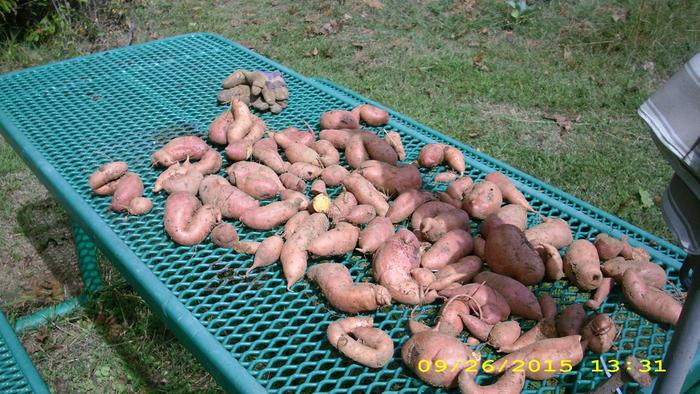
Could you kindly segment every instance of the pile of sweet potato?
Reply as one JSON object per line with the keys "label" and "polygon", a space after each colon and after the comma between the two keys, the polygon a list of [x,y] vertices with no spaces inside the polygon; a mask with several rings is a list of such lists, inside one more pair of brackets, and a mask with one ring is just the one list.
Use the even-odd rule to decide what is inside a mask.
{"label": "pile of sweet potato", "polygon": [[[610,316],[595,312],[618,283],[632,308],[654,322],[676,324],[682,305],[662,289],[667,281],[664,270],[650,261],[647,251],[602,233],[593,240],[574,240],[568,222],[556,217],[540,217],[507,175],[495,171],[476,181],[465,175],[466,165],[462,151],[444,144],[426,144],[414,162],[407,162],[401,138],[397,132],[377,133],[361,126],[384,126],[389,120],[388,112],[370,105],[324,113],[320,119],[321,132],[317,135],[291,127],[274,132],[241,101],[233,100],[229,109],[213,121],[209,129],[209,143],[197,136],[183,136],[174,139],[152,154],[153,165],[164,168],[153,186],[153,192],[168,192],[163,218],[165,231],[177,244],[192,245],[210,240],[218,246],[254,256],[247,272],[279,262],[290,290],[304,277],[315,285],[334,309],[347,314],[368,313],[393,303],[416,305],[442,303],[434,328],[409,319],[410,339],[402,345],[402,360],[419,378],[436,387],[460,387],[465,393],[481,390],[474,382],[475,372],[454,366],[468,360],[481,366],[481,357],[472,347],[485,342],[503,356],[484,372],[504,375],[490,388],[499,392],[520,392],[527,378],[541,380],[550,378],[563,369],[564,363],[579,364],[585,351],[606,352],[614,345],[616,328]],[[381,368],[392,359],[395,347],[389,335],[374,326],[372,317],[352,316],[330,324],[327,332],[330,343],[350,359],[372,368]],[[145,211],[135,209],[144,187],[122,162],[102,166],[89,180],[96,194],[113,194],[114,210]],[[566,279],[583,291],[594,292],[587,303],[566,305],[560,313],[553,298],[546,294],[537,298],[529,286]],[[374,283],[355,281],[345,264],[329,262],[317,263],[316,257],[344,256],[358,251],[371,260]],[[420,167],[435,168],[444,164],[453,170],[435,175],[435,182],[447,184],[443,192],[433,193],[425,189]],[[279,233],[259,242],[240,241],[234,222],[253,230],[279,229]],[[510,369],[518,361],[536,360],[549,369],[518,371]],[[209,144],[221,146],[229,163],[222,177],[222,153]],[[471,220],[478,222],[479,235],[471,234]],[[521,321],[533,321],[529,330],[522,332]],[[426,360],[445,369],[425,369]]]}

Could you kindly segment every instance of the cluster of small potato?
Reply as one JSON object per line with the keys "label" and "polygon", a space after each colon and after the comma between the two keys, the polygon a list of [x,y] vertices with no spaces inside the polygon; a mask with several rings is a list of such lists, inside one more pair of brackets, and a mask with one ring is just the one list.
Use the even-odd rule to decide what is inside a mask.
{"label": "cluster of small potato", "polygon": [[[304,276],[316,284],[334,309],[351,314],[374,311],[393,302],[418,306],[444,299],[436,325],[431,328],[410,317],[409,326],[412,336],[402,347],[402,360],[421,380],[438,387],[460,386],[463,392],[521,392],[526,378],[546,380],[562,369],[563,363],[579,364],[586,350],[604,353],[612,347],[617,329],[609,315],[594,313],[587,317],[583,304],[570,304],[558,315],[555,299],[545,294],[538,299],[527,286],[566,278],[582,290],[596,292],[584,306],[596,310],[617,282],[633,308],[651,320],[675,325],[682,305],[662,289],[667,280],[664,270],[650,261],[644,249],[631,247],[627,242],[601,234],[594,241],[574,240],[566,220],[542,217],[541,223],[527,229],[528,213],[535,214],[528,201],[505,174],[493,172],[477,183],[464,174],[466,168],[463,154],[458,149],[442,144],[425,144],[416,163],[400,164],[406,155],[399,134],[387,131],[383,138],[360,125],[381,126],[390,120],[387,112],[366,104],[349,111],[332,111],[321,115],[319,136],[292,127],[274,133],[241,102],[233,100],[230,110],[220,115],[209,127],[209,141],[226,147],[225,154],[232,163],[226,170],[229,179],[216,175],[222,165],[221,155],[198,136],[178,137],[153,154],[153,164],[166,167],[153,188],[171,193],[165,203],[164,228],[174,241],[187,246],[201,242],[210,234],[213,243],[255,256],[248,271],[280,262],[289,290]],[[395,347],[389,335],[373,326],[373,317],[354,316],[334,322],[326,329],[330,343],[346,356],[368,367],[380,368],[391,360]],[[355,283],[348,269],[340,263],[319,263],[307,268],[309,256],[343,256],[356,250],[371,256],[374,282]],[[475,373],[456,367],[469,359],[479,364],[481,355],[470,347],[485,342],[503,355],[487,373],[504,375],[492,386],[480,387],[474,383]],[[440,174],[437,180],[450,182],[444,192],[434,194],[424,189],[419,166],[432,168],[445,163],[454,171]],[[259,243],[240,241],[234,227],[221,218],[238,220],[247,228],[266,231],[284,225],[283,235],[274,235]],[[546,362],[549,368],[519,372],[510,369],[516,360]],[[422,360],[442,360],[448,366],[443,372],[419,367]],[[525,333],[511,315],[537,322]],[[469,218],[480,220],[480,235],[472,238]],[[343,186],[343,191],[331,200],[325,187]],[[465,329],[471,335],[466,344],[457,338]],[[279,196],[280,200],[261,206],[259,201]],[[341,166],[339,150],[343,151],[349,168]],[[408,220],[410,229],[395,226]]]}

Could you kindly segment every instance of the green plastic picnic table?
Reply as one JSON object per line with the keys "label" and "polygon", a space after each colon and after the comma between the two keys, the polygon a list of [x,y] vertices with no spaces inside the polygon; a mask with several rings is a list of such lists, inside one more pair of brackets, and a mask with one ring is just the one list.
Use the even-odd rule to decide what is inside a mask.
{"label": "green plastic picnic table", "polygon": [[[178,246],[163,231],[162,219],[165,196],[151,192],[151,186],[161,170],[149,166],[151,153],[175,136],[193,134],[205,137],[209,123],[225,109],[215,102],[221,80],[235,69],[281,70],[290,88],[289,106],[280,115],[261,114],[270,128],[303,127],[306,120],[318,131],[317,119],[325,111],[341,108],[350,109],[363,102],[380,105],[328,81],[305,77],[220,36],[198,32],[5,74],[0,77],[0,124],[2,133],[72,218],[84,281],[93,290],[99,287],[99,273],[95,264],[95,247],[99,247],[154,311],[227,391],[334,392],[442,392],[424,384],[401,363],[400,348],[409,336],[406,322],[411,308],[402,304],[384,308],[375,314],[375,325],[390,334],[396,345],[395,358],[383,368],[375,371],[349,361],[329,345],[324,334],[328,323],[344,316],[331,308],[317,289],[304,281],[289,292],[278,265],[247,277],[242,274],[253,258],[206,242],[193,246]],[[599,232],[628,237],[633,245],[646,247],[654,261],[665,268],[671,281],[677,282],[677,270],[686,255],[681,249],[561,191],[389,109],[392,119],[386,128],[401,133],[409,161],[415,160],[423,144],[436,141],[456,146],[465,153],[469,176],[476,180],[497,169],[511,177],[540,214],[567,219],[576,238],[593,238]],[[599,309],[612,315],[621,332],[615,348],[600,356],[589,351],[580,365],[570,372],[542,382],[528,381],[525,392],[588,392],[608,377],[603,372],[594,372],[593,360],[622,360],[631,354],[644,359],[662,359],[673,332],[670,328],[653,324],[628,309],[617,291]],[[122,159],[142,178],[155,208],[146,216],[128,216],[107,210],[110,199],[92,194],[87,184],[88,175],[103,163]],[[534,292],[552,294],[560,305],[584,301],[590,297],[563,280],[539,284]],[[334,260],[346,264],[357,281],[371,280],[370,262],[357,252]],[[243,240],[262,240],[276,231],[252,231],[234,222]],[[431,181],[439,169],[423,172],[424,187],[437,191],[445,188]],[[483,358],[496,358],[484,348]],[[538,215],[531,215],[530,224],[538,223]],[[476,382],[486,383],[487,378],[480,374]],[[435,316],[435,308],[427,308],[428,316]]]}

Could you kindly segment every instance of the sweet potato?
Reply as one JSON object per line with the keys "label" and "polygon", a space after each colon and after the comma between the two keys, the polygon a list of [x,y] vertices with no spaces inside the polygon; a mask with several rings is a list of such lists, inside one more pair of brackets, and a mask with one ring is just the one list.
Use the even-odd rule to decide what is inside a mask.
{"label": "sweet potato", "polygon": [[286,189],[293,190],[300,192],[304,192],[306,188],[307,184],[304,180],[293,174],[289,173],[284,173],[279,176],[280,180]]}
{"label": "sweet potato", "polygon": [[198,192],[201,199],[204,204],[216,207],[224,218],[238,219],[245,212],[259,207],[259,202],[228,182],[225,178],[217,175],[209,175],[203,179],[199,186]]}
{"label": "sweet potato", "polygon": [[626,259],[631,260],[650,260],[650,257],[647,251],[642,247],[632,247],[627,241],[627,237],[624,235],[621,241],[623,243],[623,247],[620,253],[620,255]]}
{"label": "sweet potato", "polygon": [[447,165],[453,169],[460,175],[462,175],[466,169],[465,159],[463,153],[458,149],[454,147],[450,146],[445,146],[444,151],[444,160]]}
{"label": "sweet potato", "polygon": [[563,269],[563,260],[557,249],[551,245],[542,243],[535,245],[535,249],[542,259],[545,265],[545,275],[547,279],[555,281],[560,279],[565,276]]}
{"label": "sweet potato", "polygon": [[168,174],[164,177],[159,176],[154,185],[154,191],[160,191],[156,189],[161,188],[170,194],[177,192],[185,192],[196,195],[200,185],[204,177],[202,173],[194,168],[187,160],[183,165],[177,163],[170,167],[162,175]]}
{"label": "sweet potato", "polygon": [[251,241],[239,241],[234,242],[232,247],[234,251],[240,254],[255,255],[261,244],[261,242]]}
{"label": "sweet potato", "polygon": [[394,150],[397,154],[399,160],[403,161],[406,157],[404,146],[403,146],[400,134],[393,131],[389,131],[385,133],[384,139]]}
{"label": "sweet potato", "polygon": [[468,212],[470,216],[475,217],[480,219],[484,219],[493,213],[497,212],[501,206],[502,200],[502,196],[499,188],[494,184],[488,181],[481,181],[483,182],[476,183],[468,194],[464,196],[462,204],[463,209]]}
{"label": "sweet potato", "polygon": [[460,314],[459,316],[461,320],[464,329],[465,329],[474,337],[478,339],[483,342],[487,341],[490,333],[494,326],[494,324],[489,324],[478,318],[478,317],[466,314]]}
{"label": "sweet potato", "polygon": [[144,197],[134,197],[129,204],[127,211],[131,215],[142,215],[147,213],[151,211],[153,207],[153,203],[148,198]]}
{"label": "sweet potato", "polygon": [[248,227],[252,229],[261,230],[269,230],[283,224],[297,213],[300,209],[302,202],[298,199],[287,200],[275,202],[269,204],[248,210],[242,213],[239,220]]}
{"label": "sweet potato", "polygon": [[344,222],[340,222],[332,229],[323,233],[311,241],[307,250],[315,256],[334,256],[343,255],[353,251],[357,243],[359,236],[359,228],[349,223]]}
{"label": "sweet potato", "polygon": [[299,226],[302,223],[311,215],[308,211],[299,211],[291,218],[286,222],[283,231],[283,235],[285,239],[289,239]]}
{"label": "sweet potato", "polygon": [[310,190],[310,194],[313,196],[316,196],[320,194],[324,195],[328,195],[326,185],[324,181],[320,179],[317,179],[312,182]]}
{"label": "sweet potato", "polygon": [[515,186],[509,177],[497,171],[495,171],[486,175],[485,180],[494,183],[500,190],[504,200],[512,204],[520,205],[529,211],[534,212],[534,210],[524,196]]}
{"label": "sweet potato", "polygon": [[109,195],[113,194],[116,188],[118,179],[122,177],[128,170],[128,164],[122,161],[113,162],[105,164],[100,167],[92,174],[89,176],[88,183],[93,192],[99,195]]}
{"label": "sweet potato", "polygon": [[297,143],[305,145],[309,147],[313,147],[315,139],[314,133],[310,131],[302,131],[295,127],[291,127],[284,129],[276,134],[282,134],[289,139]]}
{"label": "sweet potato", "polygon": [[411,269],[419,267],[419,254],[420,243],[413,233],[405,229],[400,229],[397,233],[391,236],[375,253],[373,257],[373,266],[374,276],[378,283],[387,288],[394,299],[402,303],[416,305],[433,302],[437,295],[434,291],[430,291],[425,294],[410,274]]}
{"label": "sweet potato", "polygon": [[142,182],[138,174],[131,172],[126,172],[117,182],[115,190],[112,196],[112,200],[109,208],[114,211],[119,212],[127,211],[132,200],[143,195],[144,187]]}
{"label": "sweet potato", "polygon": [[208,136],[209,140],[214,144],[221,145],[226,145],[227,141],[226,134],[228,129],[233,121],[233,113],[229,110],[227,110],[221,114],[210,124],[208,132]]}
{"label": "sweet potato", "polygon": [[567,222],[558,218],[551,218],[543,217],[543,222],[524,231],[528,241],[533,245],[542,244],[547,244],[551,245],[557,249],[561,249],[569,245],[573,242],[572,234],[569,226]]}
{"label": "sweet potato", "polygon": [[422,167],[431,168],[439,165],[443,163],[444,159],[445,149],[445,144],[440,144],[434,143],[424,145],[419,154],[418,162]]}
{"label": "sweet potato", "polygon": [[484,271],[475,276],[473,280],[474,283],[485,283],[500,294],[507,302],[513,314],[529,319],[536,320],[542,320],[543,314],[539,302],[532,292],[520,282],[507,276],[498,274],[494,272]]}
{"label": "sweet potato", "polygon": [[274,235],[265,239],[260,245],[255,253],[254,261],[252,266],[246,270],[246,276],[253,270],[257,268],[268,266],[279,260],[280,254],[285,240],[280,236]]}
{"label": "sweet potato", "polygon": [[453,230],[469,230],[469,217],[467,213],[459,209],[453,209],[453,210],[441,213],[433,217],[424,218],[421,222],[420,231],[425,239],[431,242],[436,242],[446,234]]}
{"label": "sweet potato", "polygon": [[382,217],[376,217],[360,232],[358,246],[359,246],[358,250],[362,253],[373,253],[390,237],[394,234],[394,226],[388,218]]}
{"label": "sweet potato", "polygon": [[298,162],[290,165],[287,170],[288,172],[297,176],[305,180],[312,180],[316,178],[321,174],[322,168],[308,163]]}
{"label": "sweet potato", "polygon": [[184,192],[170,194],[165,203],[164,216],[164,223],[165,229],[169,236],[177,243],[183,245],[193,245],[202,242],[207,236],[215,224],[221,220],[221,214],[217,207],[209,205],[202,206],[199,200],[191,194]]}
{"label": "sweet potato", "polygon": [[506,348],[512,346],[521,334],[521,328],[517,321],[510,320],[496,323],[489,333],[486,342],[488,344],[496,349]]}
{"label": "sweet potato", "polygon": [[387,212],[386,217],[393,223],[398,223],[406,219],[412,215],[416,209],[426,203],[426,202],[434,200],[432,194],[424,190],[414,190],[405,191],[395,198],[392,204]]}
{"label": "sweet potato", "polygon": [[359,130],[355,129],[324,129],[319,134],[319,139],[328,141],[337,149],[341,150],[345,150],[348,142],[351,137],[359,133]]}
{"label": "sweet potato", "polygon": [[477,236],[473,238],[474,244],[474,254],[480,258],[483,259],[485,258],[485,241],[481,236]]}
{"label": "sweet potato", "polygon": [[489,237],[486,241],[484,251],[486,261],[493,272],[512,277],[525,285],[533,285],[539,283],[543,280],[545,271],[544,263],[539,255],[525,237],[522,231],[513,225],[505,224],[494,229],[490,232]]}
{"label": "sweet potato", "polygon": [[347,214],[345,215],[343,219],[351,223],[356,225],[367,224],[371,221],[376,217],[376,211],[374,207],[370,205],[366,204],[361,204],[351,208]]}
{"label": "sweet potato", "polygon": [[586,306],[592,309],[597,309],[606,300],[614,285],[614,279],[605,277],[602,281],[600,286],[596,290],[593,297],[585,302]]}
{"label": "sweet potato", "polygon": [[230,142],[225,149],[225,155],[229,160],[233,162],[249,160],[252,156],[253,150],[252,144],[248,141],[242,140],[238,140]]}
{"label": "sweet potato", "polygon": [[320,175],[321,179],[329,186],[336,186],[341,185],[343,181],[350,173],[348,170],[341,166],[336,164],[324,168]]}
{"label": "sweet potato", "polygon": [[230,109],[233,115],[233,119],[228,128],[226,134],[227,144],[243,139],[248,133],[253,125],[254,121],[252,114],[250,112],[248,105],[241,101],[233,98]]}
{"label": "sweet potato", "polygon": [[604,353],[611,349],[616,333],[616,329],[614,321],[607,315],[603,314],[596,314],[591,317],[583,327],[581,331],[582,341],[587,346],[588,350],[598,353]]}
{"label": "sweet potato", "polygon": [[200,137],[194,136],[181,136],[173,139],[152,155],[152,161],[154,165],[159,165],[164,167],[168,167],[180,161],[183,161],[188,158],[191,160],[199,160],[211,149]]}
{"label": "sweet potato", "polygon": [[280,257],[285,277],[287,281],[287,289],[290,289],[303,276],[306,271],[308,254],[307,249],[311,241],[327,230],[329,225],[328,219],[325,214],[319,213],[314,213],[297,227],[293,234],[288,238],[283,247]]}
{"label": "sweet potato", "polygon": [[459,229],[455,229],[446,233],[434,243],[434,244],[421,258],[421,266],[431,270],[438,270],[457,261],[472,252],[473,246],[472,236],[466,231]]}
{"label": "sweet potato", "polygon": [[560,337],[564,337],[573,335],[577,335],[581,332],[585,319],[585,311],[582,304],[577,303],[568,305],[561,313],[556,323],[557,332]]}
{"label": "sweet potato", "polygon": [[379,190],[387,194],[392,195],[410,190],[420,189],[422,183],[422,179],[418,168],[413,165],[394,166],[381,161],[373,160],[367,160],[360,164],[357,172],[368,180]]}
{"label": "sweet potato", "polygon": [[439,183],[447,183],[452,182],[457,179],[458,175],[458,174],[455,173],[450,171],[445,171],[447,172],[442,172],[438,174],[434,177],[434,182]]}
{"label": "sweet potato", "polygon": [[642,277],[634,270],[627,269],[622,278],[622,291],[625,297],[629,302],[631,306],[643,316],[651,321],[659,323],[666,323],[675,326],[677,323],[683,306],[671,296],[662,290],[647,285]]}
{"label": "sweet potato", "polygon": [[513,204],[509,204],[500,208],[495,212],[486,217],[480,228],[481,235],[487,240],[490,230],[503,224],[512,224],[524,232],[527,228],[527,212],[525,208],[520,205]]}
{"label": "sweet potato", "polygon": [[465,176],[456,180],[449,185],[446,190],[446,193],[456,200],[462,201],[465,195],[469,193],[474,186],[473,181],[469,176]]}
{"label": "sweet potato", "polygon": [[259,140],[264,136],[267,129],[265,122],[261,119],[254,115],[251,115],[253,119],[253,124],[248,133],[243,137],[243,141],[247,141],[252,145]]}
{"label": "sweet potato", "polygon": [[[428,201],[418,206],[418,207],[411,215],[411,227],[414,229],[419,230],[423,223],[424,219],[429,218],[434,218],[440,214],[446,212],[452,212],[456,210],[454,207],[446,203],[438,201]],[[393,203],[396,204],[396,201]]]}
{"label": "sweet potato", "polygon": [[538,297],[538,302],[540,306],[542,312],[543,318],[555,320],[557,316],[557,306],[556,302],[553,297],[548,294],[543,294]]}
{"label": "sweet potato", "polygon": [[343,180],[343,186],[349,191],[354,194],[360,204],[367,204],[373,206],[379,216],[386,216],[389,206],[384,195],[377,190],[368,180],[358,173],[352,173]]}
{"label": "sweet potato", "polygon": [[511,353],[518,350],[535,343],[544,339],[557,337],[557,333],[554,321],[555,320],[546,318],[541,320],[532,328],[516,338],[516,340],[510,344],[502,344],[498,349],[499,352],[507,353]]}
{"label": "sweet potato", "polygon": [[285,188],[276,173],[268,167],[253,162],[241,161],[233,164],[226,169],[230,182],[234,184],[241,190],[252,197],[259,200],[272,198]]}
{"label": "sweet potato", "polygon": [[482,263],[481,259],[475,256],[466,256],[453,263],[446,266],[438,270],[435,274],[435,280],[430,284],[429,288],[439,291],[445,289],[449,285],[455,283],[462,283],[471,281],[475,275],[479,272],[482,267]]}
{"label": "sweet potato", "polygon": [[289,163],[285,162],[279,154],[276,142],[273,138],[263,138],[255,143],[253,146],[252,156],[259,161],[273,170],[276,174],[282,174],[286,172],[289,165]]}
{"label": "sweet potato", "polygon": [[321,129],[360,129],[359,118],[359,114],[354,114],[350,111],[338,110],[333,110],[325,113],[321,115],[320,122]]}
{"label": "sweet potato", "polygon": [[235,228],[232,224],[223,222],[214,227],[211,232],[211,239],[214,244],[221,247],[229,248],[233,248],[235,244],[239,241],[239,237]]}
{"label": "sweet potato", "polygon": [[327,167],[338,164],[340,159],[339,153],[333,145],[329,141],[323,140],[319,140],[314,143],[313,148],[318,154],[322,163],[323,167]]}
{"label": "sweet potato", "polygon": [[328,217],[334,222],[337,222],[345,219],[345,218],[356,205],[357,207],[357,201],[354,195],[351,193],[344,191],[339,194],[332,202],[331,206],[328,213]]}
{"label": "sweet potato", "polygon": [[311,204],[310,199],[304,194],[300,192],[287,189],[285,189],[280,192],[280,200],[284,201],[296,199],[299,203],[299,210],[306,210]]}
{"label": "sweet potato", "polygon": [[[435,330],[428,330],[413,335],[402,347],[401,354],[404,362],[420,379],[433,386],[440,387],[454,387],[457,382],[457,377],[462,368],[466,365],[470,365],[469,361],[480,363],[480,355],[472,350],[458,339]],[[442,372],[436,372],[435,363],[439,361],[445,363],[446,369]],[[431,367],[426,370],[423,360],[427,360]]]}
{"label": "sweet potato", "polygon": [[309,279],[318,285],[326,298],[334,308],[347,313],[356,313],[360,312],[373,311],[384,306],[391,304],[391,297],[387,289],[382,286],[370,283],[354,283],[349,271],[344,265],[336,263],[320,263],[309,268],[306,274]]}
{"label": "sweet potato", "polygon": [[373,317],[349,317],[330,324],[327,330],[327,336],[331,344],[347,357],[361,364],[371,368],[380,368],[387,364],[392,358],[394,351],[394,346],[391,337],[384,332],[376,328],[372,327],[373,323]]}
{"label": "sweet potato", "polygon": [[435,280],[435,276],[431,270],[424,268],[420,267],[412,269],[410,273],[412,277],[421,287],[426,288]]}
{"label": "sweet potato", "polygon": [[526,376],[525,372],[521,370],[515,371],[512,369],[508,369],[503,374],[496,382],[490,385],[482,386],[477,385],[473,377],[465,370],[461,371],[458,377],[458,384],[461,394],[520,394],[524,387]]}
{"label": "sweet potato", "polygon": [[358,133],[351,136],[348,140],[346,144],[345,151],[345,158],[348,164],[353,168],[358,168],[366,161],[370,159],[370,157],[365,147],[362,136]]}
{"label": "sweet potato", "polygon": [[389,116],[388,112],[374,106],[367,104],[363,104],[353,109],[351,112],[358,114],[360,119],[365,123],[370,126],[381,126],[387,124],[389,120]]}
{"label": "sweet potato", "polygon": [[485,284],[479,283],[471,283],[462,286],[449,289],[445,289],[439,292],[440,296],[451,298],[458,296],[464,297],[463,302],[470,308],[473,313],[477,314],[479,318],[488,324],[495,324],[508,318],[511,311],[507,301],[501,294]]}
{"label": "sweet potato", "polygon": [[[529,366],[530,361],[537,360],[542,367],[540,368],[533,368],[525,367],[524,370],[527,378],[535,380],[543,380],[551,378],[558,373],[569,369],[569,365],[573,367],[580,363],[583,358],[583,351],[580,343],[581,335],[573,335],[560,338],[550,338],[541,340],[507,355],[501,358],[492,364],[492,368],[485,372],[494,375],[499,373],[505,369],[509,369],[523,362],[525,366]],[[562,366],[563,360],[567,362],[566,368]]]}
{"label": "sweet potato", "polygon": [[437,192],[436,195],[439,201],[447,203],[458,209],[461,209],[462,205],[462,201],[460,200],[455,199],[451,196],[448,194],[444,192]]}
{"label": "sweet potato", "polygon": [[664,269],[660,266],[651,262],[643,260],[626,260],[622,257],[617,257],[605,262],[601,267],[602,272],[606,277],[610,277],[621,284],[622,278],[625,272],[630,269],[635,270],[640,277],[646,284],[659,289],[663,288],[667,281],[667,277]]}
{"label": "sweet potato", "polygon": [[594,290],[599,286],[603,278],[600,265],[600,261],[595,246],[587,240],[580,239],[573,242],[569,247],[563,259],[563,266],[565,274],[569,280],[581,289],[586,290]]}
{"label": "sweet potato", "polygon": [[398,160],[398,155],[392,146],[387,142],[375,134],[367,131],[362,131],[360,135],[363,141],[364,146],[368,154],[371,159],[383,162],[395,166]]}
{"label": "sweet potato", "polygon": [[294,163],[306,163],[320,167],[323,165],[319,154],[313,149],[305,145],[288,140],[280,134],[275,134],[275,140],[278,145],[282,147],[289,162]]}
{"label": "sweet potato", "polygon": [[616,239],[605,233],[601,233],[596,236],[594,243],[596,247],[598,253],[601,260],[604,261],[610,260],[616,257],[621,253],[624,246],[624,242],[620,240]]}
{"label": "sweet potato", "polygon": [[204,175],[213,174],[217,173],[221,168],[222,164],[222,160],[221,156],[219,152],[213,149],[209,149],[199,161],[191,163],[191,167]]}

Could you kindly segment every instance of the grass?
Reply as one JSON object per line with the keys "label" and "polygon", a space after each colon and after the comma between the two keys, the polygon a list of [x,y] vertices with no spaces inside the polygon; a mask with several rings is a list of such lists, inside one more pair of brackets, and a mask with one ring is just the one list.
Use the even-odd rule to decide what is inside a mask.
{"label": "grass", "polygon": [[[670,238],[657,203],[672,173],[652,143],[647,126],[635,114],[639,105],[699,49],[700,2],[689,0],[644,2],[628,0],[530,1],[531,10],[515,21],[504,2],[427,0],[419,2],[379,1],[352,2],[267,0],[253,3],[147,0],[136,6],[135,42],[195,31],[212,31],[253,47],[259,52],[306,75],[328,78],[389,106],[651,232]],[[109,287],[100,299],[80,313],[49,326],[47,331],[24,335],[24,344],[40,346],[32,355],[51,387],[60,392],[87,391],[204,391],[217,389],[213,381],[115,273],[107,272]],[[37,183],[19,199],[15,197],[31,173],[4,142],[0,146],[0,215],[16,231],[3,234],[0,244],[4,264],[17,264],[33,247],[36,236],[18,223],[27,219],[13,215],[27,205],[49,198]],[[67,33],[36,47],[11,39],[0,44],[0,71],[8,71],[126,44],[126,29],[111,29],[89,40],[77,33]],[[547,114],[561,114],[574,122],[571,130],[564,133],[556,123],[543,117]],[[333,19],[343,25],[338,33],[320,35],[317,28]],[[655,197],[655,205],[644,206],[640,199],[640,190]],[[3,309],[13,309],[11,296],[2,296]],[[47,209],[61,213],[55,203]],[[44,262],[45,254],[35,257]]]}

